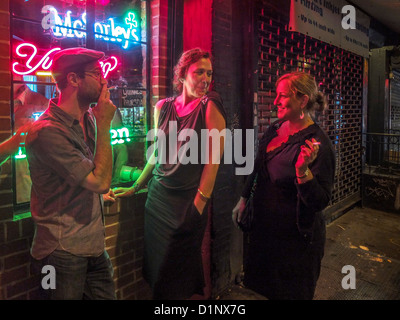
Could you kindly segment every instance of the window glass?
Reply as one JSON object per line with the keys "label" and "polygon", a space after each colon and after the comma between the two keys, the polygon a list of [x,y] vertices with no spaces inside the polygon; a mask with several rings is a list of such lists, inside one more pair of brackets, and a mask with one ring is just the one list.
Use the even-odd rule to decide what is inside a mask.
{"label": "window glass", "polygon": [[[146,27],[146,1],[133,0],[14,0],[10,2],[11,8],[13,96],[12,112],[14,133],[24,123],[30,119],[36,119],[47,107],[50,99],[57,98],[58,93],[49,71],[54,54],[59,50],[72,47],[85,47],[105,52],[105,58],[101,61],[103,73],[112,89],[111,98],[117,108],[110,133],[113,147],[114,161],[112,185],[130,185],[145,164],[145,137],[148,120],[147,110],[148,90],[145,62],[147,58]],[[31,184],[28,165],[24,148],[21,148],[13,158],[15,198],[15,205],[29,205]]]}

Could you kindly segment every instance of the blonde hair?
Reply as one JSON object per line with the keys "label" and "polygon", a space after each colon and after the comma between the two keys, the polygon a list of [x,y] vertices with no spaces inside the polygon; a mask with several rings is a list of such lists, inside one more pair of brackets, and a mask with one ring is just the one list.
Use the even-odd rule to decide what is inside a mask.
{"label": "blonde hair", "polygon": [[287,79],[290,90],[298,97],[305,95],[309,96],[309,100],[306,106],[306,110],[311,111],[315,110],[321,112],[326,108],[327,104],[327,100],[324,94],[319,91],[314,78],[310,74],[299,71],[289,73],[282,76],[276,81],[276,87],[282,81]]}

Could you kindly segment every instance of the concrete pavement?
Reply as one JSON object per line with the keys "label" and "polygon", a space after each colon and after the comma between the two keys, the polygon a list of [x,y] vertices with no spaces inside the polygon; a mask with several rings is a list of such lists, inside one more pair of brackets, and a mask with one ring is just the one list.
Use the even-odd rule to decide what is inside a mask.
{"label": "concrete pavement", "polygon": [[[346,213],[327,225],[327,239],[325,253],[322,264],[321,274],[317,286],[314,300],[400,300],[400,213],[389,213],[367,208],[355,207]],[[265,300],[265,298],[239,285],[235,285],[219,297],[220,300]],[[343,278],[345,286],[350,286],[345,290],[342,285]],[[354,283],[355,289],[351,288]],[[351,274],[356,276],[351,278]]]}

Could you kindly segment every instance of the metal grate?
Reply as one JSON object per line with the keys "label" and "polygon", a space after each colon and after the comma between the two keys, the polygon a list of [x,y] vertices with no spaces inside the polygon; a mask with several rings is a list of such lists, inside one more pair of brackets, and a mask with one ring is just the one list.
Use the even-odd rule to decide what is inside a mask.
{"label": "metal grate", "polygon": [[394,129],[399,130],[400,128],[400,71],[396,70],[393,70],[392,73],[393,73],[393,77],[390,82],[390,129]]}
{"label": "metal grate", "polygon": [[333,195],[331,204],[333,205],[356,194],[360,194],[362,167],[361,149],[363,78],[363,57],[351,53],[336,47],[302,34],[288,31],[289,17],[265,0],[258,16],[258,120],[258,137],[262,136],[265,130],[276,118],[273,102],[275,98],[275,83],[278,77],[286,73],[297,70],[308,72],[314,75],[321,91],[325,93],[328,99],[329,107],[324,114],[316,114],[316,120],[326,131],[330,137],[335,148],[337,165]]}

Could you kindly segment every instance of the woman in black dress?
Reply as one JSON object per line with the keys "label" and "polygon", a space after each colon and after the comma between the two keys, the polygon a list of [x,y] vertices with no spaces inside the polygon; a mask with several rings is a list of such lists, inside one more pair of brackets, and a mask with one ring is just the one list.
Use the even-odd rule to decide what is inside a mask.
{"label": "woman in black dress", "polygon": [[207,52],[197,48],[183,53],[175,69],[174,83],[180,95],[161,100],[155,106],[155,121],[157,132],[157,138],[154,150],[141,175],[131,188],[118,188],[114,190],[116,197],[132,195],[144,186],[149,177],[154,175],[148,184],[148,195],[145,207],[145,242],[143,274],[153,290],[153,299],[187,299],[196,294],[203,294],[204,282],[201,247],[207,220],[207,204],[212,194],[221,156],[223,152],[224,141],[223,136],[218,140],[219,144],[208,138],[208,159],[205,159],[204,137],[201,131],[205,129],[223,131],[226,125],[226,117],[220,96],[214,92],[209,92],[212,76],[211,55]]}
{"label": "woman in black dress", "polygon": [[303,72],[295,72],[279,77],[276,86],[277,96],[274,103],[277,107],[278,120],[269,127],[260,141],[254,171],[248,178],[240,200],[233,210],[233,220],[235,224],[240,220],[246,201],[250,194],[255,175],[258,174],[254,198],[255,214],[253,227],[249,235],[249,246],[247,258],[244,264],[244,284],[249,288],[271,299],[312,299],[320,272],[321,262],[324,253],[325,235],[325,221],[321,211],[330,203],[335,169],[335,155],[330,139],[325,133],[313,120],[311,116],[315,110],[322,111],[326,105],[324,95],[318,91],[315,81],[312,76]]}

